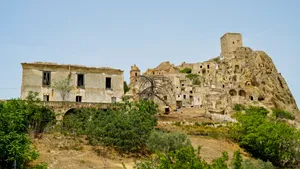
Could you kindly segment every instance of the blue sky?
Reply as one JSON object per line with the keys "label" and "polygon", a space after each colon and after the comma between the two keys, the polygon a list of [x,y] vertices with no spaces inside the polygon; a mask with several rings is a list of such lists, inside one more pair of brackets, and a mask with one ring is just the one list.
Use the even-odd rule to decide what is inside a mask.
{"label": "blue sky", "polygon": [[154,0],[148,1],[144,0],[112,0],[108,1],[100,0],[42,0],[17,0],[0,0],[0,55],[1,59],[0,66],[1,77],[0,90],[0,99],[20,97],[21,75],[21,62],[45,61],[69,64],[80,64],[90,66],[108,66],[124,70],[126,80],[128,80],[130,66],[135,63],[144,71],[148,68],[157,66],[161,62],[169,60],[177,65],[184,61],[189,62],[201,62],[216,56],[220,55],[220,37],[226,32],[242,32],[244,46],[248,46],[255,50],[263,50],[272,58],[278,69],[286,80],[296,100],[300,104],[300,88],[299,69],[300,59],[299,55],[300,23],[300,1],[295,0],[283,1],[252,0],[245,2],[229,0],[217,0],[206,1],[196,0],[192,1],[186,0]]}

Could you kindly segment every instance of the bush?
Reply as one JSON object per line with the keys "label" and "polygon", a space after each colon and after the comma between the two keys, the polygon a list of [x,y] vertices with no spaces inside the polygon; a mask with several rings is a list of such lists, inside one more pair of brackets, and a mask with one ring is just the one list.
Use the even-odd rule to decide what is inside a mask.
{"label": "bush", "polygon": [[63,119],[63,128],[62,132],[72,135],[81,135],[86,134],[86,133],[88,122],[97,112],[102,114],[102,110],[92,109],[94,108],[83,109],[83,108],[81,109],[74,109],[70,111],[66,114],[65,115]]}
{"label": "bush", "polygon": [[110,110],[97,115],[89,124],[87,132],[88,139],[91,144],[94,145],[100,144],[106,146],[112,146],[123,152],[135,152],[140,151],[144,147],[147,140],[151,132],[156,124],[156,119],[152,115],[157,113],[157,106],[153,102],[147,101],[142,101],[135,103],[127,103],[121,107],[116,110]]}
{"label": "bush", "polygon": [[128,86],[126,81],[123,82],[124,94],[128,92],[130,89]]}
{"label": "bush", "polygon": [[199,79],[200,78],[196,78],[192,80],[192,84],[195,85],[200,85],[201,83]]}
{"label": "bush", "polygon": [[199,75],[195,74],[189,74],[185,76],[187,77],[186,78],[190,79],[191,80],[192,80],[199,77]]}
{"label": "bush", "polygon": [[269,162],[265,162],[259,159],[257,160],[252,160],[246,159],[245,162],[244,160],[242,165],[244,169],[272,169],[276,168],[272,165],[272,163],[268,161]]}
{"label": "bush", "polygon": [[265,161],[270,161],[277,166],[286,167],[294,166],[299,164],[300,156],[299,150],[300,142],[300,135],[299,131],[291,127],[286,124],[276,121],[271,121],[267,116],[268,112],[265,108],[259,107],[250,107],[245,109],[245,113],[237,113],[236,116],[238,123],[234,124],[230,132],[231,137],[240,144],[240,146],[244,148],[254,156],[254,157],[259,158]]}
{"label": "bush", "polygon": [[178,150],[185,147],[191,146],[191,143],[187,135],[183,133],[173,133],[175,132],[168,133],[164,133],[160,131],[152,131],[149,138],[148,139],[146,144],[149,149],[156,152],[169,153],[169,152]]}
{"label": "bush", "polygon": [[213,160],[212,164],[209,164],[205,161],[200,158],[200,146],[197,152],[196,154],[196,151],[192,146],[188,146],[190,147],[185,147],[178,150],[174,152],[172,151],[166,154],[164,153],[159,153],[153,158],[147,161],[143,161],[139,163],[136,164],[135,168],[140,169],[157,169],[155,168],[164,169],[168,169],[172,168],[177,169],[199,169],[203,168],[208,169],[228,169],[228,167],[226,163],[228,159],[228,154],[225,152],[223,152],[221,157],[218,158]]}
{"label": "bush", "polygon": [[52,111],[45,107],[39,105],[35,103],[33,99],[28,101],[18,100],[10,100],[6,102],[1,102],[0,105],[0,155],[0,166],[4,168],[11,168],[14,161],[16,161],[18,168],[22,168],[27,165],[31,161],[36,159],[39,155],[37,151],[33,147],[30,140],[28,133],[33,134],[34,137],[36,133],[41,133],[49,122],[54,119],[54,115]]}
{"label": "bush", "polygon": [[241,111],[246,109],[246,107],[244,105],[240,104],[235,104],[233,108],[233,110],[237,111]]}
{"label": "bush", "polygon": [[295,118],[295,116],[291,113],[287,111],[279,109],[273,109],[272,112],[273,110],[273,114],[276,118],[276,119],[280,118],[283,119],[287,119],[294,120]]}
{"label": "bush", "polygon": [[180,73],[184,73],[189,74],[193,71],[192,70],[191,68],[185,68],[181,70],[180,69]]}
{"label": "bush", "polygon": [[242,169],[243,168],[242,165],[243,160],[241,155],[240,151],[235,151],[237,152],[234,152],[233,158],[231,163],[232,167],[232,169]]}
{"label": "bush", "polygon": [[151,101],[140,101],[132,103],[127,102],[124,104],[116,104],[114,109],[109,109],[105,111],[93,109],[80,109],[75,111],[64,119],[64,130],[71,134],[82,135],[87,135],[88,142],[92,145],[98,145],[111,146],[122,152],[136,152],[142,150],[145,146],[147,140],[150,134],[154,127],[157,123],[155,118],[152,116],[158,112],[158,106]]}

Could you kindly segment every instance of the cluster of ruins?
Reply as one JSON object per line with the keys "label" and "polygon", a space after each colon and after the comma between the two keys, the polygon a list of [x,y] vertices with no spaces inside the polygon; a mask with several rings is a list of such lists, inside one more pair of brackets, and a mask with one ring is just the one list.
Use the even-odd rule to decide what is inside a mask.
{"label": "cluster of ruins", "polygon": [[146,87],[141,85],[140,76],[159,77],[167,77],[170,81],[172,85],[167,89],[172,91],[166,94],[160,93],[160,99],[156,100],[161,106],[167,106],[173,109],[183,107],[204,108],[211,112],[227,113],[231,111],[232,106],[236,104],[254,105],[263,106],[269,108],[281,108],[295,113],[299,112],[295,101],[283,77],[277,72],[276,68],[271,59],[267,54],[261,51],[253,51],[251,48],[243,46],[242,37],[240,33],[226,33],[221,38],[221,51],[220,55],[208,61],[195,63],[186,63],[176,66],[168,61],[160,64],[155,68],[142,73],[136,65],[131,66],[130,75],[130,91],[124,95],[123,84],[123,71],[117,69],[107,68],[98,68],[73,65],[61,65],[53,63],[44,63],[40,62],[30,63],[22,63],[23,71],[21,98],[25,99],[29,91],[38,92],[41,100],[48,101],[62,101],[58,91],[52,87],[53,81],[58,81],[70,76],[72,89],[64,101],[91,102],[100,102],[104,103],[115,102],[121,102],[123,96],[127,96],[132,100],[141,99],[139,93]]}
{"label": "cluster of ruins", "polygon": [[[183,62],[180,66],[176,66],[167,61],[162,63],[153,69],[149,69],[142,75],[155,76],[165,76],[172,80],[172,87],[173,94],[162,96],[166,101],[167,102],[157,101],[163,106],[167,103],[169,103],[168,107],[187,107],[204,108],[211,112],[226,113],[230,112],[235,104],[253,105],[262,106],[269,108],[279,108],[288,110],[295,113],[299,112],[294,99],[286,83],[281,74],[277,72],[276,68],[271,59],[267,54],[261,51],[253,51],[251,48],[243,46],[241,33],[226,33],[221,38],[221,55],[205,62],[191,63],[187,63]],[[138,67],[135,65],[131,67],[130,78],[130,84],[132,91],[128,94],[134,97],[144,88],[140,88],[138,78],[141,73]]]}

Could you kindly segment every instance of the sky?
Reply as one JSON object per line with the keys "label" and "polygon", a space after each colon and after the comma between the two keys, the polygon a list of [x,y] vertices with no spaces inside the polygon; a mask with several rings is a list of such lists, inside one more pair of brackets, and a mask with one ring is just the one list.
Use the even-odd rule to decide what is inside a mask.
{"label": "sky", "polygon": [[183,62],[201,62],[220,55],[220,37],[227,32],[240,32],[243,37],[243,45],[250,47],[254,50],[263,50],[272,58],[278,70],[286,80],[299,106],[300,103],[300,71],[298,67],[300,63],[299,51],[300,27],[300,1],[294,0],[285,1],[274,0],[270,1],[264,0],[254,0],[241,2],[237,0],[212,0],[208,1],[196,0],[153,0],[149,1],[143,0],[80,0],[0,0],[0,70],[1,74],[0,87],[0,99],[19,98],[22,76],[21,63],[39,61],[67,64],[77,64],[89,66],[118,68],[124,71],[125,81],[129,80],[130,65],[137,64],[143,72],[148,68],[152,68],[164,61],[169,61],[177,65]]}

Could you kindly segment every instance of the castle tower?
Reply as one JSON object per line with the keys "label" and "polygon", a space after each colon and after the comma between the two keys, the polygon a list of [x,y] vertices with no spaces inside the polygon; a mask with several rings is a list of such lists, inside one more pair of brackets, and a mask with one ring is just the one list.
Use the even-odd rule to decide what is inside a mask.
{"label": "castle tower", "polygon": [[135,65],[131,66],[130,75],[130,85],[134,84],[136,82],[137,78],[140,74],[140,69],[134,64]]}
{"label": "castle tower", "polygon": [[242,47],[242,35],[239,33],[226,33],[221,37],[220,42],[221,40],[221,56],[222,56],[226,59],[234,58],[233,53],[238,47]]}

